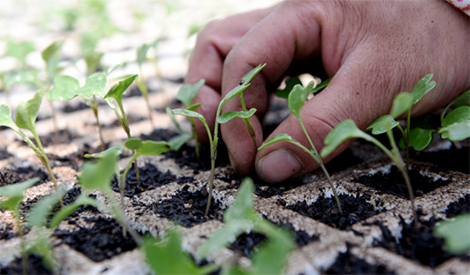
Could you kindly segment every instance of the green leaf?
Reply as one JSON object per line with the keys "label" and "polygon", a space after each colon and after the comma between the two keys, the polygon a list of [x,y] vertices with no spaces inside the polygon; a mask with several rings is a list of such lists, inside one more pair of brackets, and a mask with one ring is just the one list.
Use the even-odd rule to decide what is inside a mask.
{"label": "green leaf", "polygon": [[9,106],[4,104],[3,103],[0,107],[0,126],[5,126],[10,128],[14,130],[14,131],[18,131],[19,129],[16,124],[13,120],[11,116],[11,111]]}
{"label": "green leaf", "polygon": [[113,146],[104,151],[98,153],[92,154],[85,154],[84,157],[87,158],[92,158],[90,157],[97,158],[103,158],[109,154],[111,154],[115,156],[115,157],[119,157],[122,153],[123,148],[121,147],[123,146]]}
{"label": "green leaf", "polygon": [[464,92],[450,103],[451,107],[454,108],[462,106],[470,106],[470,90],[468,90]]}
{"label": "green leaf", "polygon": [[8,86],[21,83],[29,84],[33,84],[34,85],[37,83],[39,70],[22,70],[15,73],[6,79],[4,83]]}
{"label": "green leaf", "polygon": [[420,151],[424,149],[430,145],[433,139],[433,135],[434,131],[431,129],[414,128],[410,130],[410,134],[409,147],[411,147],[418,151]]}
{"label": "green leaf", "polygon": [[97,68],[100,66],[102,57],[103,57],[104,53],[100,52],[92,51],[87,51],[84,57],[87,68],[88,73],[92,73],[96,72]]}
{"label": "green leaf", "polygon": [[43,60],[47,63],[46,64],[50,62],[53,58],[56,58],[62,48],[63,42],[56,41],[52,43],[42,51],[41,55]]}
{"label": "green leaf", "polygon": [[454,123],[448,126],[440,128],[438,132],[442,135],[442,138],[447,139],[454,142],[463,140],[469,138],[470,138],[470,120],[467,119],[456,123]]}
{"label": "green leaf", "polygon": [[59,202],[59,198],[63,197],[66,193],[66,190],[64,188],[60,188],[57,193],[50,194],[35,204],[31,209],[28,216],[28,222],[31,226],[40,227],[45,226],[46,221],[51,212],[57,204]]}
{"label": "green leaf", "polygon": [[16,124],[19,128],[23,128],[35,132],[35,127],[34,125],[39,112],[39,110],[42,100],[44,94],[43,90],[38,90],[32,98],[26,102],[20,103],[17,108],[16,120]]}
{"label": "green leaf", "polygon": [[[173,114],[171,109],[168,105],[165,109],[165,110],[171,121],[176,128],[179,132],[184,133],[180,125]],[[174,146],[173,148],[175,148]]]}
{"label": "green leaf", "polygon": [[139,138],[133,137],[135,138],[131,138],[127,139],[125,143],[125,147],[131,150],[136,150],[140,148],[142,144],[142,140]]}
{"label": "green leaf", "polygon": [[302,87],[301,85],[295,85],[291,92],[290,93],[288,99],[288,104],[289,108],[294,115],[299,119],[300,119],[300,113],[303,106],[308,97],[311,93],[314,83],[312,80],[306,87]]}
{"label": "green leaf", "polygon": [[27,248],[27,252],[40,256],[46,268],[47,269],[52,272],[54,267],[55,259],[52,247],[52,243],[44,227],[39,227],[41,228],[36,228],[37,237],[33,241],[28,244],[31,245]]}
{"label": "green leaf", "polygon": [[84,86],[76,90],[77,95],[81,97],[86,98],[93,96],[95,96],[104,97],[106,93],[105,90],[106,85],[107,81],[107,72],[101,72],[97,73],[94,73],[87,77],[86,81]]}
{"label": "green leaf", "polygon": [[51,101],[67,101],[77,96],[76,90],[80,87],[78,80],[70,76],[66,75],[63,75],[54,77],[54,88],[46,94],[46,98]]}
{"label": "green leaf", "polygon": [[117,101],[120,106],[122,106],[122,97],[125,92],[128,88],[133,82],[137,76],[136,74],[135,74],[113,85],[105,96],[104,98],[113,98]]}
{"label": "green leaf", "polygon": [[421,100],[424,95],[425,95],[436,86],[436,82],[434,81],[430,81],[433,76],[433,74],[428,74],[418,81],[411,93],[413,106],[414,105]]}
{"label": "green leaf", "polygon": [[435,227],[434,232],[437,236],[444,238],[446,248],[450,253],[455,254],[460,254],[464,253],[470,249],[470,214],[467,213],[456,216],[453,220],[445,221],[441,222],[438,226]]}
{"label": "green leaf", "polygon": [[371,130],[373,135],[378,135],[386,132],[393,129],[395,127],[399,125],[399,123],[390,115],[385,115],[381,117],[380,117],[373,122],[367,129],[367,130]]}
{"label": "green leaf", "polygon": [[[285,274],[283,269],[287,261],[287,257],[294,247],[292,237],[290,242],[286,243],[282,239],[276,238],[269,238],[268,243],[262,244],[257,253],[253,257],[253,264],[254,270],[252,274]],[[279,228],[278,231],[282,231]]]}
{"label": "green leaf", "polygon": [[102,190],[105,194],[109,194],[111,191],[110,183],[114,173],[117,162],[115,155],[111,151],[95,163],[87,162],[83,164],[81,174],[79,178],[79,183],[83,188],[87,190],[98,189]]}
{"label": "green leaf", "polygon": [[141,66],[143,62],[146,58],[147,53],[151,46],[147,44],[142,44],[137,50],[137,57],[136,61],[137,61],[139,67]]}
{"label": "green leaf", "polygon": [[468,106],[461,106],[453,110],[446,116],[442,122],[442,126],[445,127],[455,123],[458,123],[470,119],[470,107]]}
{"label": "green leaf", "polygon": [[8,39],[7,44],[6,55],[9,56],[13,57],[20,61],[21,63],[25,63],[25,62],[27,55],[35,50],[33,42],[29,41],[21,42],[15,42],[12,40]]}
{"label": "green leaf", "polygon": [[266,62],[265,64],[261,64],[256,67],[248,72],[248,73],[243,76],[241,82],[243,82],[245,84],[249,83],[266,65]]}
{"label": "green leaf", "polygon": [[253,181],[249,178],[245,178],[245,179],[240,187],[235,201],[225,212],[224,217],[225,227],[216,232],[210,237],[208,241],[199,248],[198,253],[201,257],[206,257],[209,253],[214,254],[218,253],[218,251],[232,242],[235,241],[238,236],[244,232],[251,229],[255,223],[261,220],[256,214],[253,205],[253,198],[254,186]]}
{"label": "green leaf", "polygon": [[204,117],[200,114],[194,111],[191,111],[183,109],[174,109],[170,112],[175,115],[182,115],[187,117],[191,117],[200,119],[205,125],[206,123],[206,121]]}
{"label": "green leaf", "polygon": [[286,85],[284,89],[280,90],[280,89],[276,91],[276,96],[279,97],[284,98],[288,98],[289,94],[295,85],[302,85],[302,83],[298,77],[290,77],[290,78],[286,80]]}
{"label": "green leaf", "polygon": [[23,194],[24,190],[28,189],[41,179],[37,177],[32,179],[19,183],[4,186],[0,187],[0,197],[7,197],[8,199],[4,199],[0,200],[0,209],[15,210],[18,204],[23,198]]}
{"label": "green leaf", "polygon": [[202,79],[197,82],[198,83],[192,84],[186,84],[182,85],[182,86],[178,92],[176,98],[182,102],[183,102],[186,108],[189,108],[187,107],[192,105],[191,104],[201,87],[205,84],[205,80],[203,79]]}
{"label": "green leaf", "polygon": [[330,82],[332,78],[331,77],[322,82],[314,88],[312,89],[311,93],[316,94],[323,90],[323,89],[327,87],[327,86]]}
{"label": "green leaf", "polygon": [[142,247],[146,257],[147,262],[155,274],[208,274],[218,268],[213,264],[202,267],[197,266],[189,255],[182,250],[181,245],[181,239],[176,231],[173,230],[168,233],[167,240],[156,240],[152,238],[147,238],[143,243]]}
{"label": "green leaf", "polygon": [[363,138],[369,141],[371,137],[366,133],[365,133],[358,128],[357,127],[353,120],[349,119],[341,122],[337,125],[335,127],[327,136],[324,141],[325,146],[321,152],[321,158],[325,158],[329,155],[342,143],[346,140],[352,138]]}
{"label": "green leaf", "polygon": [[229,100],[243,92],[250,84],[250,82],[254,77],[266,64],[262,64],[249,71],[248,73],[244,75],[240,81],[240,83],[229,92],[226,94],[224,98],[220,101],[219,105],[219,109]]}
{"label": "green leaf", "polygon": [[271,145],[282,141],[291,142],[295,142],[291,136],[286,133],[281,133],[272,138],[268,141],[262,144],[258,149],[259,150],[261,150]]}
{"label": "green leaf", "polygon": [[179,135],[178,135],[171,138],[168,142],[173,150],[175,151],[179,151],[181,147],[193,138],[193,135],[188,133],[184,133]]}
{"label": "green leaf", "polygon": [[226,123],[232,119],[236,118],[240,118],[245,119],[252,117],[256,111],[256,108],[253,108],[247,111],[239,111],[227,112],[221,115],[217,118],[217,122],[220,124],[222,124]]}
{"label": "green leaf", "polygon": [[194,104],[186,108],[188,110],[193,111],[200,107],[201,105],[201,103],[198,103]]}
{"label": "green leaf", "polygon": [[412,105],[412,95],[409,93],[404,92],[406,93],[401,93],[397,95],[394,99],[391,111],[390,112],[390,116],[395,119],[399,116],[405,112],[409,110],[409,109]]}
{"label": "green leaf", "polygon": [[136,150],[134,157],[137,157],[143,155],[159,155],[168,151],[171,150],[171,146],[168,142],[164,141],[154,141],[150,140],[146,141],[142,141],[138,138],[130,138],[125,142],[125,145],[128,149],[132,150]]}

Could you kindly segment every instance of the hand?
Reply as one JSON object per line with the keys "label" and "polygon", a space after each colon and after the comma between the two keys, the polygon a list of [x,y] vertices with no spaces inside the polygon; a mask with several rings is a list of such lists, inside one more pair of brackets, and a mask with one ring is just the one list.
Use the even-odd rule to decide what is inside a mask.
{"label": "hand", "polygon": [[[433,73],[437,86],[414,107],[412,115],[419,115],[443,107],[461,92],[470,87],[470,52],[467,45],[470,40],[470,21],[467,16],[444,1],[343,1],[285,1],[271,8],[237,15],[209,23],[200,34],[190,62],[186,83],[194,83],[204,77],[206,84],[200,91],[194,101],[202,104],[198,111],[204,115],[210,125],[214,124],[216,109],[221,98],[237,84],[243,75],[258,64],[267,63],[266,67],[254,79],[245,93],[247,108],[257,108],[257,114],[252,120],[258,145],[262,143],[261,121],[268,108],[270,92],[274,91],[286,75],[306,72],[321,76],[334,76],[327,88],[304,105],[302,116],[308,132],[319,152],[323,146],[323,140],[335,125],[346,119],[353,119],[360,129],[364,129],[376,118],[389,112],[394,96],[403,91],[411,91],[415,83],[426,74]],[[274,183],[312,171],[319,167],[309,156],[298,148],[288,143],[278,143],[256,153],[245,124],[239,118],[221,126],[222,137],[227,145],[232,164],[236,171],[243,175],[249,174],[255,168],[261,178]],[[287,133],[309,148],[308,143],[296,118],[290,115],[267,139],[281,133]],[[234,99],[226,103],[223,112],[241,110],[239,100]],[[201,140],[208,140],[202,124],[198,124],[198,135]],[[344,144],[325,161],[329,160],[349,146],[350,141]]]}

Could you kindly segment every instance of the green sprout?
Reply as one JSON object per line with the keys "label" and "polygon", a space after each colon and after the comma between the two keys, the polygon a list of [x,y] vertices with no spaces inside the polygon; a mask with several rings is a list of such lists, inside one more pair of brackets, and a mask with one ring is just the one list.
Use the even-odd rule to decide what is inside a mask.
{"label": "green sprout", "polygon": [[[0,105],[0,126],[5,126],[10,128],[21,136],[21,137],[35,153],[47,170],[56,190],[58,190],[57,182],[50,165],[49,160],[45,152],[35,126],[35,122],[37,118],[42,100],[44,94],[42,90],[38,90],[32,98],[26,102],[20,103],[17,108],[16,123],[12,119],[10,107],[7,105]],[[26,129],[30,131],[36,142],[34,145],[33,141],[20,129]],[[60,199],[61,206],[63,206],[62,200]]]}
{"label": "green sprout", "polygon": [[[174,125],[181,134],[176,136],[172,138],[169,142],[172,146],[173,150],[178,151],[185,143],[194,138],[195,142],[195,149],[197,158],[199,159],[199,145],[196,131],[196,127],[194,119],[190,117],[191,129],[192,133],[189,133],[183,130],[171,112],[171,109],[167,106],[166,111]],[[200,88],[205,84],[205,80],[203,79],[194,84],[184,84],[179,90],[176,97],[179,100],[183,103],[186,110],[194,111],[201,105],[200,103],[192,105],[191,104]]]}
{"label": "green sprout", "polygon": [[221,115],[223,105],[229,100],[242,93],[250,84],[251,79],[259,72],[264,65],[260,65],[245,74],[239,84],[228,93],[220,102],[216,114],[216,121],[214,127],[214,133],[212,134],[205,118],[200,114],[194,111],[187,109],[176,109],[172,110],[172,114],[177,115],[182,115],[191,118],[198,118],[203,124],[208,134],[211,154],[211,172],[209,182],[209,188],[208,201],[205,213],[207,217],[212,197],[213,183],[215,172],[215,161],[217,154],[217,147],[219,139],[218,132],[218,124],[225,123],[234,118],[248,119],[256,110],[254,108],[248,111],[230,112]]}
{"label": "green sprout", "polygon": [[307,99],[312,92],[317,92],[321,89],[314,89],[314,83],[312,80],[305,88],[298,84],[294,86],[288,97],[288,106],[291,111],[297,118],[301,126],[303,131],[309,142],[311,149],[309,149],[294,139],[289,135],[285,133],[280,134],[274,137],[259,147],[258,150],[261,150],[273,144],[284,141],[291,143],[295,145],[300,148],[308,154],[318,163],[325,175],[333,191],[336,203],[340,212],[342,212],[341,205],[335,188],[327,170],[324,165],[322,158],[316,149],[306,129],[301,117],[301,110]]}
{"label": "green sprout", "polygon": [[[453,142],[460,141],[465,139],[470,138],[470,90],[467,90],[448,105],[443,111],[441,115],[441,126],[438,130],[438,132],[444,139],[448,139]],[[454,108],[452,111],[447,114],[447,112],[450,108]]]}
{"label": "green sprout", "polygon": [[[241,234],[248,231],[253,231],[261,233],[268,237],[268,241],[262,245],[253,257],[253,268],[250,270],[243,270],[242,272],[248,274],[281,274],[286,261],[286,257],[291,250],[294,249],[295,245],[291,234],[283,229],[277,227],[261,217],[255,212],[253,201],[254,185],[251,178],[245,178],[240,187],[235,201],[226,211],[224,215],[224,220],[225,226],[220,230],[215,233],[199,248],[198,252],[199,256],[204,257],[210,254],[214,255],[220,252],[223,247],[226,247]],[[230,269],[230,266],[226,266],[225,269]]]}
{"label": "green sprout", "polygon": [[20,70],[23,70],[27,68],[27,64],[26,59],[27,55],[34,51],[35,49],[33,42],[30,41],[16,42],[11,39],[7,39],[7,46],[5,55],[10,56],[14,58],[18,61]]}
{"label": "green sprout", "polygon": [[445,246],[448,251],[453,254],[461,254],[466,252],[470,250],[470,214],[466,213],[467,214],[461,214],[455,217],[451,220],[440,222],[434,229],[434,234],[445,239]]}
{"label": "green sprout", "polygon": [[24,200],[23,191],[33,186],[35,183],[39,181],[39,178],[34,178],[24,182],[0,187],[0,209],[12,211],[14,216],[16,228],[21,239],[21,251],[23,271],[24,274],[27,274],[27,266],[26,247],[25,243],[23,239],[24,231],[21,220],[21,215],[19,210],[20,202]]}

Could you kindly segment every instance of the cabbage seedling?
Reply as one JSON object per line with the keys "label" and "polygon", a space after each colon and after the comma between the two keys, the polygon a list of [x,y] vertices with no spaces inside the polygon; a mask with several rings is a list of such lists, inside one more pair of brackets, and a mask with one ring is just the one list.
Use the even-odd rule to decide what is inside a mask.
{"label": "cabbage seedling", "polygon": [[[11,111],[8,105],[0,105],[0,126],[5,126],[10,128],[21,136],[21,137],[35,153],[46,168],[57,192],[58,189],[56,179],[52,171],[49,161],[35,127],[35,122],[38,115],[43,96],[43,90],[38,90],[32,98],[26,102],[20,103],[17,108],[16,123],[13,120],[11,116]],[[34,144],[31,140],[21,129],[26,129],[30,131],[34,138],[37,145]],[[60,205],[63,206],[62,200],[60,197]]]}
{"label": "cabbage seedling", "polygon": [[[448,139],[453,142],[460,141],[465,139],[470,138],[470,90],[468,90],[458,97],[446,107],[443,111],[441,115],[441,126],[438,131],[444,139]],[[446,114],[449,108],[454,108],[450,113]]]}
{"label": "cabbage seedling", "polygon": [[470,250],[470,213],[462,214],[455,217],[451,220],[440,222],[434,229],[434,234],[445,239],[445,246],[448,251],[453,254],[461,254],[466,252]]}
{"label": "cabbage seedling", "polygon": [[213,183],[215,172],[215,161],[217,154],[217,147],[219,138],[218,135],[218,125],[229,121],[234,118],[249,119],[257,109],[253,108],[248,111],[228,112],[221,115],[223,105],[229,100],[242,93],[250,84],[251,79],[265,66],[261,65],[253,69],[243,76],[239,84],[228,93],[226,95],[220,102],[216,114],[216,118],[213,136],[205,118],[200,114],[194,111],[186,109],[176,109],[172,110],[172,114],[177,115],[182,115],[191,118],[198,118],[203,124],[206,129],[209,139],[211,154],[211,172],[209,182],[209,187],[208,202],[206,208],[205,215],[207,217],[212,197]]}
{"label": "cabbage seedling", "polygon": [[[226,247],[241,234],[248,231],[253,231],[261,233],[268,237],[267,243],[263,244],[253,257],[253,265],[252,270],[247,270],[247,274],[282,274],[282,269],[286,261],[286,256],[295,246],[292,236],[286,231],[275,226],[258,215],[255,211],[253,201],[254,185],[251,178],[245,178],[240,187],[235,201],[226,211],[224,215],[224,220],[225,226],[210,237],[208,241],[201,246],[198,251],[199,256],[204,257],[210,254],[216,254],[224,247]],[[231,268],[227,265],[226,269]]]}
{"label": "cabbage seedling", "polygon": [[309,142],[311,149],[309,149],[297,141],[296,141],[289,135],[285,133],[280,134],[274,137],[259,147],[258,150],[261,150],[273,144],[284,141],[291,143],[299,147],[313,158],[319,165],[323,171],[334,194],[335,200],[337,205],[340,212],[342,212],[342,210],[338,196],[335,188],[332,182],[328,172],[324,166],[322,158],[318,153],[306,129],[301,117],[301,110],[308,97],[312,92],[314,84],[312,80],[305,88],[298,84],[294,86],[288,97],[288,106],[291,111],[297,118],[301,126],[301,127]]}
{"label": "cabbage seedling", "polygon": [[[327,136],[324,141],[325,145],[321,152],[321,156],[325,158],[329,155],[342,143],[346,140],[352,138],[362,138],[372,143],[378,147],[393,161],[404,177],[408,191],[413,213],[415,227],[417,227],[417,222],[418,222],[412,189],[408,173],[393,136],[392,130],[398,122],[393,119],[392,115],[385,115],[373,122],[368,128],[372,130],[372,134],[380,134],[386,132],[392,148],[392,150],[390,150],[372,136],[360,130],[351,119],[343,121],[336,126]],[[411,95],[407,93],[403,93],[399,98],[410,103],[407,106],[411,103]],[[394,107],[401,100],[395,100]],[[402,108],[403,112],[408,108]],[[396,111],[395,107],[391,109]]]}
{"label": "cabbage seedling", "polygon": [[[199,159],[199,145],[196,131],[196,127],[194,119],[190,117],[191,129],[192,133],[185,132],[180,126],[176,120],[171,112],[171,109],[167,106],[166,111],[175,126],[181,134],[172,138],[169,142],[172,146],[173,150],[178,151],[185,143],[194,138],[195,142],[195,149],[197,158]],[[177,99],[181,101],[186,109],[192,111],[196,110],[201,104],[199,103],[192,105],[191,104],[200,88],[204,85],[205,81],[203,78],[194,84],[184,84],[180,89],[177,94]]]}

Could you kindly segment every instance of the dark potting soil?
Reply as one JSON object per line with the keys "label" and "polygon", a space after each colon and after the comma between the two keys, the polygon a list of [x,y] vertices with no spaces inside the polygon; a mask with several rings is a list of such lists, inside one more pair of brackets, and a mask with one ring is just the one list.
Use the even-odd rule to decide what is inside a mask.
{"label": "dark potting soil", "polygon": [[254,251],[256,251],[255,247],[259,244],[263,242],[267,239],[265,235],[257,232],[252,231],[248,233],[244,233],[238,236],[236,240],[230,245],[229,249],[230,249],[236,252],[240,253],[246,257],[251,258],[252,255]]}
{"label": "dark potting soil", "polygon": [[[427,221],[421,220],[417,228],[414,227],[413,223],[407,223],[401,218],[400,225],[402,226],[401,237],[397,240],[386,226],[379,222],[373,222],[381,228],[383,239],[375,241],[374,245],[382,247],[419,263],[433,268],[450,259],[456,256],[445,251],[444,246],[444,239],[434,235],[433,232],[435,225],[438,221],[433,217]],[[423,212],[418,210],[418,216],[422,216]],[[461,258],[468,261],[468,257],[461,256]]]}
{"label": "dark potting soil", "polygon": [[389,269],[384,265],[380,264],[376,265],[370,264],[363,259],[357,257],[350,252],[352,245],[347,243],[348,248],[347,248],[346,252],[339,253],[335,261],[325,272],[327,274],[395,274],[395,272]]}
{"label": "dark potting soil", "polygon": [[[7,240],[17,236],[17,234],[12,232],[14,229],[12,224],[2,224],[2,226],[0,226],[0,240]],[[0,213],[2,213],[5,211],[1,210],[0,209]]]}
{"label": "dark potting soil", "polygon": [[470,194],[468,194],[463,197],[457,201],[450,204],[448,206],[445,212],[447,217],[447,218],[451,218],[459,214],[466,213],[470,213]]}
{"label": "dark potting soil", "polygon": [[[42,259],[34,254],[29,254],[27,257],[27,274],[52,274],[52,272],[47,269],[44,265]],[[0,274],[23,274],[23,266],[22,259],[20,258],[15,258],[15,260],[11,262],[8,266],[4,266],[0,264]]]}
{"label": "dark potting soil", "polygon": [[0,149],[0,160],[8,159],[8,158],[12,156],[10,153],[8,153],[5,149],[1,148]]}
{"label": "dark potting soil", "polygon": [[343,230],[349,230],[353,224],[366,219],[383,211],[376,210],[374,206],[368,202],[371,197],[369,194],[360,193],[360,190],[357,190],[357,197],[341,194],[339,198],[343,213],[339,212],[336,202],[333,196],[327,198],[321,195],[312,205],[308,206],[305,200],[292,205],[287,205],[281,198],[277,203],[289,209],[297,212],[304,216],[312,218],[335,228]]}
{"label": "dark potting soil", "polygon": [[128,232],[124,237],[122,227],[112,218],[106,218],[99,216],[98,217],[84,218],[85,221],[91,225],[86,228],[81,226],[77,223],[75,223],[80,229],[75,231],[61,230],[58,229],[52,234],[61,239],[63,243],[65,243],[86,256],[90,259],[96,262],[111,258],[124,252],[132,250],[136,247],[136,243]]}
{"label": "dark potting soil", "polygon": [[49,180],[49,175],[41,169],[33,169],[30,167],[18,167],[13,170],[6,168],[0,169],[0,186],[8,185],[23,182],[30,179],[37,177],[40,179],[35,185],[39,185]]}
{"label": "dark potting soil", "polygon": [[[157,167],[150,163],[146,163],[144,166],[139,168],[140,182],[137,180],[136,171],[133,164],[129,171],[127,177],[125,189],[125,196],[132,197],[137,194],[162,186],[171,182],[177,182],[183,184],[194,181],[194,178],[183,177],[179,178],[168,171],[164,173],[159,171]],[[115,176],[112,181],[112,187],[115,192],[120,192],[119,189],[118,183]]]}
{"label": "dark potting soil", "polygon": [[146,206],[146,207],[160,216],[167,218],[185,227],[191,227],[194,225],[199,224],[212,219],[216,219],[222,221],[224,212],[225,209],[222,209],[220,203],[215,201],[215,199],[211,199],[211,204],[209,210],[208,218],[204,216],[207,203],[208,193],[205,187],[198,191],[194,192],[188,191],[190,186],[186,185],[170,199]]}
{"label": "dark potting soil", "polygon": [[[56,136],[55,131],[50,132],[49,134],[40,136],[40,140],[43,146],[46,147],[53,145],[60,144],[68,144],[73,143],[74,139],[78,139],[82,136],[68,129],[60,129],[58,132],[58,139],[56,139]],[[36,143],[34,139],[33,138],[32,140],[35,145]]]}
{"label": "dark potting soil", "polygon": [[[83,101],[82,101],[77,104],[72,105],[68,102],[67,101],[63,103],[65,104],[61,110],[64,113],[71,113],[82,110],[89,109],[91,113],[92,112],[91,108]],[[99,105],[103,105],[106,104],[105,102],[99,101]]]}
{"label": "dark potting soil", "polygon": [[458,150],[454,145],[448,150],[443,150],[432,152],[415,152],[412,154],[412,158],[420,161],[433,163],[437,166],[436,169],[440,171],[458,171],[463,173],[470,174],[470,147],[464,146]]}
{"label": "dark potting soil", "polygon": [[[355,181],[375,189],[381,192],[394,195],[402,198],[409,199],[408,190],[402,175],[396,167],[397,166],[391,166],[391,172],[385,174],[381,172],[379,172],[371,176],[366,175],[353,179]],[[411,169],[408,173],[409,175],[413,191],[415,197],[421,196],[434,190],[439,187],[444,186],[453,181],[450,180],[445,180],[441,179],[435,180],[433,178],[424,176],[419,173],[419,170]]]}

